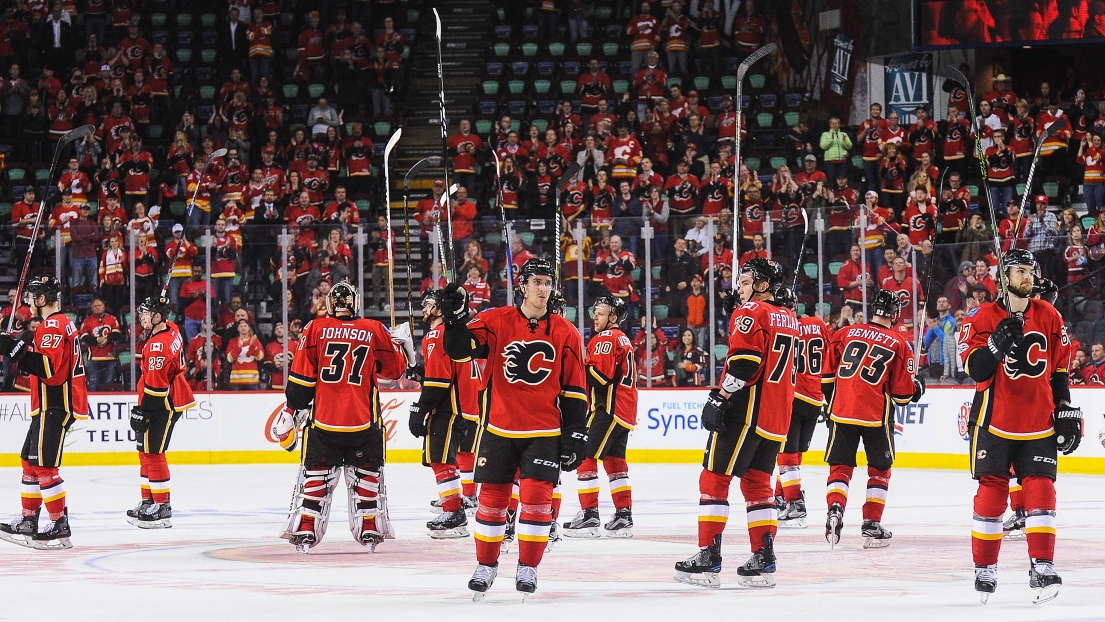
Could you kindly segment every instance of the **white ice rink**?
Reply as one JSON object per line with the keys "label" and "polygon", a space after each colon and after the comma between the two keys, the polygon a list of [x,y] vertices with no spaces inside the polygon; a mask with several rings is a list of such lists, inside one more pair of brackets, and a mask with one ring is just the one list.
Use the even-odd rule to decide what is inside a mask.
{"label": "white ice rink", "polygon": [[[483,603],[472,603],[465,583],[475,566],[472,540],[432,541],[423,526],[433,515],[427,503],[436,495],[431,470],[412,464],[393,464],[386,474],[398,540],[385,542],[373,555],[352,541],[347,527],[344,490],[340,487],[325,541],[304,557],[278,537],[285,523],[294,465],[176,466],[172,468],[173,529],[144,532],[127,524],[124,512],[138,500],[137,467],[72,467],[61,470],[68,490],[74,548],[68,551],[34,551],[0,541],[0,620],[64,619],[73,621],[138,619],[212,622],[227,620],[486,620],[504,615],[513,620],[738,620],[743,619],[834,620],[1105,620],[1105,477],[1065,475],[1059,479],[1057,569],[1065,581],[1057,599],[1041,606],[1030,605],[1025,541],[1005,541],[999,570],[999,589],[986,606],[973,593],[969,534],[974,484],[965,472],[894,470],[884,524],[895,532],[889,549],[863,551],[859,534],[861,499],[855,498],[846,513],[843,545],[831,552],[822,535],[825,468],[803,469],[812,526],[779,532],[777,588],[754,592],[736,586],[735,569],[750,556],[737,484],[723,551],[725,562],[720,591],[697,588],[673,582],[673,563],[696,552],[697,465],[631,465],[636,536],[630,540],[564,540],[541,563],[538,593],[523,604],[513,586],[516,548],[502,557],[499,579]],[[5,467],[0,470],[0,508],[5,516],[18,513],[19,470]],[[566,477],[562,521],[578,511],[574,474]],[[857,469],[853,490],[863,491],[866,469]],[[604,486],[601,510],[605,521],[612,512]]]}

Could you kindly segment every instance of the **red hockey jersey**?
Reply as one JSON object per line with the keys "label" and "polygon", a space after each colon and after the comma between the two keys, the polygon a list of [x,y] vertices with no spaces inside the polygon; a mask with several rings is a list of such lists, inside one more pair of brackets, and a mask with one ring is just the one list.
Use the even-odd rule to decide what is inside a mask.
{"label": "red hockey jersey", "polygon": [[742,414],[748,412],[757,434],[769,440],[782,442],[786,440],[790,423],[796,380],[794,353],[799,336],[799,322],[790,310],[764,302],[750,301],[734,311],[729,323],[729,346],[726,358],[726,375],[732,374],[735,368],[747,363],[755,364],[755,370],[742,389],[731,398],[729,407]]}
{"label": "red hockey jersey", "polygon": [[70,318],[63,313],[57,312],[45,319],[36,329],[34,340],[19,365],[20,369],[30,374],[31,410],[32,417],[48,410],[61,410],[80,418],[87,418],[89,411],[84,361],[77,328]]}
{"label": "red hockey jersey", "polygon": [[873,323],[856,325],[835,332],[829,345],[823,379],[823,385],[833,385],[829,405],[830,418],[835,422],[870,427],[878,427],[889,423],[894,412],[893,405],[909,403],[914,392],[912,350],[908,342],[902,339],[900,333]]}
{"label": "red hockey jersey", "polygon": [[140,404],[149,412],[181,412],[196,406],[196,401],[186,377],[187,366],[185,349],[182,337],[175,324],[167,323],[168,328],[153,335],[145,342],[142,351],[143,372],[137,386]]}
{"label": "red hockey jersey", "polygon": [[634,350],[632,343],[621,330],[616,328],[603,331],[593,337],[588,345],[586,363],[591,407],[594,411],[600,407],[626,426],[632,429],[636,425],[637,391]]}
{"label": "red hockey jersey", "polygon": [[795,345],[795,368],[797,373],[795,391],[795,398],[817,406],[824,404],[824,396],[821,385],[824,362],[829,336],[827,325],[821,319],[811,316],[799,318],[799,338]]}
{"label": "red hockey jersey", "polygon": [[446,389],[449,394],[451,412],[468,420],[479,421],[479,393],[483,386],[482,374],[479,366],[475,361],[455,362],[446,353],[444,345],[444,327],[439,325],[426,333],[421,346],[423,359],[425,363],[425,377],[422,384],[423,388],[431,388]]}

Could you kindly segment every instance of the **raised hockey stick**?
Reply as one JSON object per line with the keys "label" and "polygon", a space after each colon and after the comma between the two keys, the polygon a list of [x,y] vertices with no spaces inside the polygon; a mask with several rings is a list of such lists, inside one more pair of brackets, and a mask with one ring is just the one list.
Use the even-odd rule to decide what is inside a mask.
{"label": "raised hockey stick", "polygon": [[[449,161],[448,136],[448,125],[445,96],[445,90],[443,74],[443,63],[442,42],[443,30],[440,16],[436,6],[433,10],[436,24],[437,60],[437,73],[439,84],[439,122],[443,153],[444,180],[446,188],[450,188],[450,192],[446,196],[445,206],[450,264],[456,269],[454,242],[451,209],[448,198],[452,193],[448,174]],[[444,265],[445,259],[443,254],[442,259]],[[458,275],[453,275],[455,279]]]}
{"label": "raised hockey stick", "polygon": [[1039,159],[1042,146],[1046,140],[1056,134],[1067,126],[1067,122],[1064,117],[1060,117],[1045,128],[1043,133],[1040,137],[1035,148],[1027,180],[1026,179],[1025,191],[1022,196],[1020,208],[1017,219],[1014,225],[1014,229],[1012,237],[1011,249],[1020,234],[1020,226],[1027,208],[1028,198],[1032,192],[1032,185],[1037,164]]}
{"label": "raised hockey stick", "polygon": [[[209,157],[206,159],[189,204],[185,217],[186,223],[195,207],[197,198],[208,168],[213,160],[223,157],[227,154],[227,148],[221,148],[211,153]],[[169,264],[166,280],[161,291],[160,297],[165,298],[167,293],[172,276],[171,276],[180,253],[180,249],[187,237],[186,229],[182,234],[181,240],[175,248],[172,260]]]}
{"label": "raised hockey stick", "polygon": [[739,273],[740,209],[740,187],[739,174],[741,162],[740,152],[741,144],[742,118],[742,103],[743,81],[751,66],[777,49],[777,45],[772,42],[761,47],[750,55],[738,66],[736,76],[736,99],[734,103],[736,112],[735,126],[734,161],[735,165],[734,178],[733,219],[733,237],[732,241],[734,248],[732,270],[735,279]]}
{"label": "raised hockey stick", "polygon": [[559,290],[562,272],[561,265],[562,254],[561,245],[564,215],[563,217],[563,190],[570,181],[578,175],[582,167],[578,162],[572,162],[558,181],[556,185],[556,195],[557,199],[556,203],[555,232],[556,237],[555,242],[555,273],[554,288]]}
{"label": "raised hockey stick", "polygon": [[[437,238],[437,245],[442,267],[442,273],[446,278],[447,282],[452,282],[457,276],[455,273],[456,267],[455,263],[452,263],[451,252],[448,258],[445,253],[445,241],[439,216],[438,222],[434,226],[435,234]],[[449,201],[451,197],[460,187],[455,182],[452,186],[448,187],[438,203],[442,206],[439,213],[445,213],[448,218]]]}
{"label": "raised hockey stick", "polygon": [[[16,290],[16,297],[11,302],[13,311],[9,319],[6,331],[10,333],[13,329],[16,314],[14,310],[19,308],[23,289],[29,271],[34,250],[44,215],[47,192],[43,192],[39,205],[37,216],[32,230],[32,234]],[[62,136],[59,140],[54,153],[46,182],[48,189],[53,178],[60,155],[68,145],[89,135],[95,131],[95,125],[84,125],[73,129]]]}
{"label": "raised hockey stick", "polygon": [[803,264],[805,250],[809,227],[809,219],[805,208],[799,208],[802,215],[804,225],[802,241],[801,240],[800,248],[794,268],[794,275],[791,287],[791,291],[795,293],[796,289],[798,276]]}
{"label": "raised hockey stick", "polygon": [[508,225],[503,198],[503,192],[501,176],[502,168],[500,159],[496,150],[491,150],[495,164],[495,177],[497,189],[496,196],[502,222],[502,235],[506,249],[505,254],[507,306],[513,306],[513,262],[510,235],[510,229]]}
{"label": "raised hockey stick", "polygon": [[404,177],[403,184],[404,196],[403,200],[404,210],[404,231],[405,235],[407,295],[407,303],[409,320],[413,331],[414,323],[414,318],[412,300],[413,295],[410,238],[409,221],[409,188],[411,181],[421,173],[427,166],[439,166],[441,161],[440,156],[431,156],[418,161],[408,171]]}
{"label": "raised hockey stick", "polygon": [[[392,152],[402,136],[402,127],[398,127],[386,144],[384,152],[385,196],[385,202],[387,226],[387,237],[385,241],[387,245],[389,302],[390,327],[395,327],[394,253],[394,231],[392,227],[391,184],[391,172],[390,157]],[[410,329],[413,330],[413,322]]]}

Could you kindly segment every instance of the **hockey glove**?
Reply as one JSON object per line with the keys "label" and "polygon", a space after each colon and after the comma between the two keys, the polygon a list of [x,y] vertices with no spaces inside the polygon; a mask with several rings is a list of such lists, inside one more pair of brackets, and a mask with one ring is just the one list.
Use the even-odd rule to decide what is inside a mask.
{"label": "hockey glove", "polygon": [[425,366],[422,364],[413,364],[406,368],[405,375],[406,378],[415,382],[422,383],[425,375]]}
{"label": "hockey glove", "polygon": [[918,376],[914,376],[913,382],[915,390],[911,400],[912,403],[918,403],[926,390],[926,384],[922,376],[916,375]]}
{"label": "hockey glove", "polygon": [[296,449],[298,441],[298,431],[302,424],[306,416],[306,411],[298,411],[287,406],[285,406],[277,417],[272,426],[270,432],[273,437],[277,439],[279,445],[288,452],[292,452]]}
{"label": "hockey glove", "polygon": [[441,301],[441,309],[446,330],[466,322],[467,318],[468,294],[459,282],[454,282],[446,286],[442,292]]}
{"label": "hockey glove", "polygon": [[410,324],[406,322],[390,329],[392,341],[400,346],[405,353],[409,365],[414,363],[417,360],[415,351],[413,338]]}
{"label": "hockey glove", "polygon": [[18,337],[9,333],[0,333],[0,355],[7,356],[13,363],[18,361],[26,354],[27,343]]}
{"label": "hockey glove", "polygon": [[988,347],[999,363],[1009,351],[1024,341],[1024,323],[1021,317],[1008,317],[1000,322],[991,334],[988,340]]}
{"label": "hockey glove", "polygon": [[577,431],[570,433],[562,433],[561,437],[560,454],[560,461],[562,470],[570,472],[575,470],[582,462],[586,457],[588,438],[587,432]]}
{"label": "hockey glove", "polygon": [[726,405],[727,399],[722,397],[719,389],[715,388],[709,394],[703,407],[701,417],[703,427],[711,432],[718,433],[723,433],[725,430],[724,417],[724,410]]}
{"label": "hockey glove", "polygon": [[817,421],[826,425],[826,427],[829,427],[830,421],[830,415],[829,408],[828,404],[824,404],[819,412],[818,419]]}
{"label": "hockey glove", "polygon": [[1074,452],[1080,444],[1083,428],[1083,419],[1081,409],[1068,405],[1060,405],[1055,414],[1055,422],[1054,426],[1057,433],[1056,441],[1059,449],[1065,456]]}
{"label": "hockey glove", "polygon": [[428,431],[426,423],[426,418],[427,414],[424,409],[424,407],[416,402],[411,404],[409,408],[409,429],[412,435],[418,438],[424,437],[428,435]]}
{"label": "hockey glove", "polygon": [[130,415],[130,428],[138,434],[144,434],[149,429],[150,418],[149,414],[142,410],[137,405],[132,407]]}

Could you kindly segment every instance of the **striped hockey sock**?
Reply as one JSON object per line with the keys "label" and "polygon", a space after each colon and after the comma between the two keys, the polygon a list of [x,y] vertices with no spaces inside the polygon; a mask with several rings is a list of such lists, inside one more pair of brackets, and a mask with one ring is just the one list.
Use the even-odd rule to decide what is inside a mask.
{"label": "striped hockey sock", "polygon": [[740,480],[740,487],[746,503],[747,524],[752,553],[758,550],[763,544],[763,535],[770,534],[773,539],[777,532],[777,512],[772,494],[771,479],[772,474],[754,469],[748,469]]}
{"label": "striped hockey sock", "polygon": [[66,493],[64,483],[57,468],[36,467],[41,497],[49,514],[50,520],[57,520],[63,515],[66,507]]}
{"label": "striped hockey sock", "polygon": [[868,473],[869,477],[866,494],[866,501],[863,507],[863,519],[881,522],[885,506],[891,470],[879,470],[868,466]]}
{"label": "striped hockey sock", "polygon": [[582,461],[576,472],[578,480],[577,488],[581,509],[598,509],[599,487],[597,465],[595,459],[588,457]]}
{"label": "striped hockey sock", "polygon": [[461,508],[461,500],[460,496],[462,491],[460,474],[457,468],[452,465],[437,463],[431,463],[431,467],[435,475],[439,497],[442,503],[442,511],[447,512],[455,512]]}
{"label": "striped hockey sock", "polygon": [[162,504],[169,502],[170,494],[170,474],[165,453],[160,454],[147,454],[147,470],[152,498],[155,503]]}
{"label": "striped hockey sock", "polygon": [[474,473],[475,455],[470,452],[457,452],[456,459],[458,469],[460,473],[460,477],[462,488],[462,493],[466,498],[477,494],[477,487],[474,481]]}
{"label": "striped hockey sock", "polygon": [[972,546],[973,560],[976,566],[992,565],[997,563],[1003,535],[1003,526],[1002,515],[1005,509],[1008,492],[1008,478],[993,476],[983,476],[979,481],[979,486],[973,501]]}
{"label": "striped hockey sock", "polygon": [[550,482],[527,478],[520,482],[520,504],[516,531],[518,543],[518,562],[534,568],[540,564],[549,538],[549,534],[554,515],[552,498],[554,485]]}
{"label": "striped hockey sock", "polygon": [[609,479],[610,489],[613,503],[616,509],[630,508],[632,504],[632,489],[628,472],[628,466],[625,459],[609,457],[603,460],[603,466]]}
{"label": "striped hockey sock", "polygon": [[1055,513],[1056,501],[1054,482],[1048,478],[1032,476],[1023,479],[1025,510],[1026,510],[1025,531],[1030,558],[1054,560],[1056,533]]}
{"label": "striped hockey sock", "polygon": [[153,498],[149,481],[148,470],[148,454],[142,452],[138,453],[140,463],[141,497],[144,500],[152,501]]}
{"label": "striped hockey sock", "polygon": [[722,534],[725,528],[729,511],[728,495],[732,476],[716,474],[704,468],[699,480],[700,492],[698,527],[699,547],[706,547],[712,545],[716,536]]}
{"label": "striped hockey sock", "polygon": [[801,495],[801,474],[800,467],[802,459],[802,453],[779,453],[777,460],[779,467],[779,476],[776,491],[777,496],[781,493],[786,501],[794,501],[799,499]]}
{"label": "striped hockey sock", "polygon": [[479,504],[475,517],[475,524],[473,530],[477,560],[479,564],[492,566],[497,565],[501,546],[506,530],[507,512],[511,491],[511,484],[493,484],[485,483],[480,486],[479,499]]}
{"label": "striped hockey sock", "polygon": [[827,485],[826,499],[827,505],[831,506],[834,503],[839,503],[842,508],[846,508],[848,497],[849,486],[853,471],[853,467],[845,465],[831,465]]}
{"label": "striped hockey sock", "polygon": [[22,461],[23,469],[21,483],[21,504],[22,508],[21,512],[22,516],[33,516],[42,506],[43,500],[40,488],[38,476],[36,472],[36,467],[32,466],[25,460]]}

